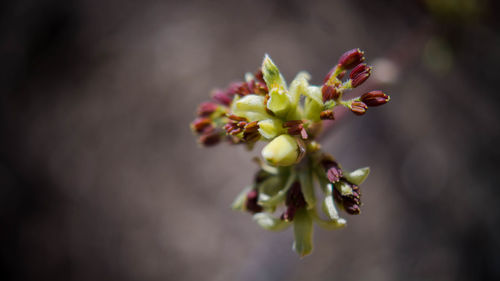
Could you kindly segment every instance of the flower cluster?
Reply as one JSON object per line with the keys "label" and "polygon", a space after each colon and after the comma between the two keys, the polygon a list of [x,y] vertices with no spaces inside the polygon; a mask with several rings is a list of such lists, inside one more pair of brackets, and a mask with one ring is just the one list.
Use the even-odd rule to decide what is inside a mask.
{"label": "flower cluster", "polygon": [[266,54],[260,71],[254,74],[246,74],[246,81],[232,83],[226,90],[215,90],[212,94],[213,101],[202,103],[198,109],[198,117],[191,123],[191,128],[199,137],[201,145],[210,146],[225,140],[232,144],[245,144],[250,150],[258,140],[267,142],[261,152],[264,161],[258,160],[259,168],[251,185],[242,191],[233,204],[233,208],[251,213],[255,221],[262,227],[269,230],[278,231],[293,226],[295,237],[293,248],[302,257],[312,252],[312,240],[313,222],[324,228],[333,229],[345,226],[346,222],[339,214],[338,210],[343,210],[348,214],[355,215],[360,213],[361,195],[359,185],[368,177],[369,167],[346,172],[332,156],[321,151],[321,145],[315,140],[321,131],[323,120],[334,120],[334,107],[345,107],[357,115],[364,115],[369,108],[387,103],[390,97],[381,91],[370,91],[352,99],[343,99],[344,93],[361,85],[370,77],[372,68],[364,63],[364,53],[357,48],[344,53],[340,58],[337,65],[330,70],[320,86],[309,85],[310,75],[301,71],[288,86],[284,78],[272,60]]}

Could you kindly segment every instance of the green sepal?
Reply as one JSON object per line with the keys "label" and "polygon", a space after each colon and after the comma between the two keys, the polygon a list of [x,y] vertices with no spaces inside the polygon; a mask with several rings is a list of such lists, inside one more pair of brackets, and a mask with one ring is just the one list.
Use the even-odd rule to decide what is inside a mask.
{"label": "green sepal", "polygon": [[320,118],[320,114],[323,109],[323,105],[318,103],[317,101],[312,99],[308,97],[306,97],[304,107],[305,105],[305,113],[304,111],[305,118],[314,122],[317,122],[321,120]]}
{"label": "green sepal", "polygon": [[279,176],[272,176],[261,182],[258,186],[259,192],[259,196],[263,196],[265,195],[270,197],[276,195],[279,191],[279,190],[283,188],[283,183],[284,185],[282,178]]}
{"label": "green sepal", "polygon": [[285,202],[286,194],[287,192],[293,183],[296,179],[296,175],[294,171],[292,170],[285,184],[281,190],[277,192],[274,196],[268,196],[264,194],[259,194],[258,204],[264,207],[274,207],[281,203]]}
{"label": "green sepal", "polygon": [[344,227],[346,224],[346,220],[342,218],[335,219],[329,220],[324,220],[319,217],[315,211],[316,210],[310,210],[309,214],[316,223],[321,227],[325,229],[338,229]]}
{"label": "green sepal", "polygon": [[231,207],[234,210],[245,211],[245,205],[247,193],[254,187],[252,186],[247,186],[237,195],[232,204]]}
{"label": "green sepal", "polygon": [[291,106],[290,97],[286,91],[280,88],[272,88],[269,92],[269,100],[268,100],[266,105],[268,109],[272,111],[275,115],[281,117],[285,117],[292,107]]}
{"label": "green sepal", "polygon": [[316,199],[314,191],[314,187],[312,178],[312,174],[310,169],[307,169],[299,173],[299,178],[301,185],[301,190],[305,200],[307,204],[307,209],[311,209],[315,207],[316,201]]}
{"label": "green sepal", "polygon": [[239,98],[237,95],[234,99],[231,108],[232,113],[238,116],[244,117],[251,121],[262,120],[272,118],[267,114],[264,102],[264,97],[257,95],[252,94]]}
{"label": "green sepal", "polygon": [[299,72],[291,83],[289,89],[289,93],[292,105],[292,107],[296,107],[298,104],[300,100],[300,95],[303,94],[305,95],[308,87],[309,85],[308,81],[311,77],[310,74],[304,71],[300,71],[302,72]]}
{"label": "green sepal", "polygon": [[329,218],[333,220],[337,220],[340,218],[337,210],[335,206],[334,200],[332,195],[331,194],[326,196],[325,197],[322,204],[322,208],[324,212]]}
{"label": "green sepal", "polygon": [[279,88],[286,89],[286,85],[285,81],[278,68],[267,54],[266,54],[263,61],[262,65],[262,69],[263,77],[269,89],[275,88]]}
{"label": "green sepal", "polygon": [[301,208],[296,211],[293,221],[294,229],[294,237],[293,250],[303,257],[311,253],[313,248],[313,243],[312,239],[313,231],[313,222],[308,212],[305,208]]}
{"label": "green sepal", "polygon": [[356,185],[360,185],[361,184],[365,181],[368,176],[370,172],[370,168],[369,167],[365,167],[356,170],[349,173],[344,173],[344,177],[350,182]]}
{"label": "green sepal", "polygon": [[352,188],[350,184],[344,181],[340,181],[338,182],[334,183],[335,187],[342,196],[348,196],[353,194],[353,192]]}
{"label": "green sepal", "polygon": [[318,104],[323,105],[323,102],[321,88],[316,86],[308,86],[305,91],[304,94],[311,99],[317,102]]}
{"label": "green sepal", "polygon": [[265,138],[268,139],[272,139],[281,134],[285,132],[283,128],[283,124],[281,120],[274,118],[270,119],[266,119],[258,122],[259,126],[258,132]]}
{"label": "green sepal", "polygon": [[291,223],[276,217],[268,213],[258,213],[253,216],[254,220],[263,228],[267,230],[274,231],[281,231],[287,229],[291,224]]}

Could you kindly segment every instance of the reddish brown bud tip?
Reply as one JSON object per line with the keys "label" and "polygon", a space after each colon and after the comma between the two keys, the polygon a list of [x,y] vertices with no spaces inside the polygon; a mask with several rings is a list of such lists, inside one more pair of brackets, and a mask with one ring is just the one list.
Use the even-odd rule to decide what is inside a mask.
{"label": "reddish brown bud tip", "polygon": [[223,105],[229,106],[230,105],[232,101],[232,97],[230,97],[227,93],[227,92],[220,90],[215,90],[212,96],[213,100]]}
{"label": "reddish brown bud tip", "polygon": [[387,103],[390,99],[388,95],[387,95],[381,91],[375,90],[377,91],[371,91],[362,95],[359,99],[366,104],[368,106],[372,107],[381,105]]}
{"label": "reddish brown bud tip", "polygon": [[370,72],[366,72],[359,74],[352,80],[351,85],[354,88],[358,87],[360,85],[366,81],[370,76]]}
{"label": "reddish brown bud tip", "polygon": [[248,121],[245,117],[234,115],[236,114],[230,114],[232,115],[228,115],[228,118],[235,121]]}
{"label": "reddish brown bud tip", "polygon": [[254,75],[257,80],[258,81],[265,84],[265,81],[263,77],[263,73],[261,69],[259,69]]}
{"label": "reddish brown bud tip", "polygon": [[334,99],[335,100],[339,98],[339,94],[340,94],[334,86],[330,85],[323,85],[321,90],[322,92],[323,103],[324,102]]}
{"label": "reddish brown bud tip", "polygon": [[363,63],[364,64],[360,64],[353,69],[350,73],[349,78],[352,79],[353,79],[358,75],[364,72],[371,71],[371,67],[370,67]]}
{"label": "reddish brown bud tip", "polygon": [[331,110],[325,110],[320,113],[320,119],[323,120],[332,120],[336,119],[334,117],[334,112]]}
{"label": "reddish brown bud tip", "polygon": [[344,71],[340,72],[337,76],[337,78],[341,80],[342,79],[343,79],[346,73],[345,69]]}
{"label": "reddish brown bud tip", "polygon": [[198,116],[202,117],[206,117],[208,116],[217,110],[217,104],[210,102],[204,102],[199,105],[197,113],[198,113]]}
{"label": "reddish brown bud tip", "polygon": [[258,192],[255,188],[247,193],[246,203],[245,206],[246,210],[252,213],[257,213],[262,211],[263,210],[262,206],[258,205]]}
{"label": "reddish brown bud tip", "polygon": [[352,215],[356,215],[360,214],[361,211],[359,205],[351,202],[345,202],[343,205],[344,209],[347,213]]}
{"label": "reddish brown bud tip", "polygon": [[368,79],[371,73],[372,68],[368,66],[365,64],[361,64],[357,66],[351,71],[350,76],[349,76],[352,80],[351,84],[353,88],[355,88],[360,85]]}
{"label": "reddish brown bud tip", "polygon": [[203,117],[204,118],[198,118],[194,120],[191,124],[192,129],[198,133],[200,133],[204,131],[206,129],[210,127],[213,127],[211,119]]}
{"label": "reddish brown bud tip", "polygon": [[201,136],[200,135],[199,141],[202,145],[207,146],[211,146],[215,145],[220,142],[221,137],[219,133],[219,132],[214,129],[210,130],[205,131]]}
{"label": "reddish brown bud tip", "polygon": [[357,49],[353,49],[346,52],[340,57],[338,64],[340,68],[345,69],[350,69],[356,66],[364,61],[364,52],[362,52],[358,47]]}
{"label": "reddish brown bud tip", "polygon": [[367,107],[368,106],[364,103],[359,101],[354,101],[356,102],[352,102],[350,109],[351,111],[357,115],[361,115],[365,114]]}
{"label": "reddish brown bud tip", "polygon": [[328,155],[324,155],[321,161],[321,165],[322,165],[325,171],[327,177],[330,182],[334,183],[339,181],[342,176],[342,171],[337,162],[332,157]]}
{"label": "reddish brown bud tip", "polygon": [[323,84],[327,83],[327,82],[331,77],[335,71],[336,69],[336,67],[333,67],[327,74],[324,79]]}

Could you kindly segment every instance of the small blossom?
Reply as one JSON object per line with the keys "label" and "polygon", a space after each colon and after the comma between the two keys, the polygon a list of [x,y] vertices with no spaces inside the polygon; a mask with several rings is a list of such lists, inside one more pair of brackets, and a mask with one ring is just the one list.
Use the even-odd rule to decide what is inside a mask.
{"label": "small blossom", "polygon": [[219,143],[221,139],[221,135],[218,131],[218,130],[212,128],[209,130],[207,130],[202,133],[199,138],[199,141],[202,145],[207,146],[211,146],[215,145]]}
{"label": "small blossom", "polygon": [[353,184],[349,182],[344,179],[342,179],[339,183],[335,185],[334,192],[334,198],[338,204],[340,204],[346,212],[352,215],[356,215],[360,213],[360,208],[361,202],[360,200],[361,194],[358,186]]}
{"label": "small blossom", "polygon": [[[346,107],[358,115],[363,115],[368,107],[377,106],[388,102],[390,98],[381,91],[371,91],[348,100],[344,99],[344,93],[354,89],[366,81],[371,74],[372,68],[364,63],[364,53],[357,48],[344,53],[334,67],[329,71],[321,85],[317,86],[309,84],[310,74],[301,71],[288,86],[275,63],[266,54],[261,67],[255,74],[247,73],[244,82],[232,82],[225,89],[215,90],[212,94],[213,102],[205,102],[198,107],[196,119],[191,124],[192,131],[203,146],[212,146],[224,139],[233,144],[243,144],[250,150],[261,140],[266,143],[260,152],[264,161],[258,160],[259,167],[252,184],[241,192],[233,203],[232,208],[252,213],[254,221],[263,228],[274,231],[281,231],[293,225],[294,240],[293,249],[302,257],[312,252],[312,241],[313,223],[329,228],[338,228],[346,225],[345,219],[341,218],[337,209],[342,210],[349,214],[360,214],[361,200],[359,185],[367,178],[370,170],[366,167],[349,172],[342,169],[340,164],[330,155],[324,153],[317,139],[323,129],[323,120],[334,120],[334,107]],[[350,69],[348,80],[342,81]],[[280,215],[279,208],[286,208]]]}
{"label": "small blossom", "polygon": [[354,89],[363,83],[370,77],[371,73],[371,67],[369,67],[365,64],[360,64],[351,71],[350,78],[352,80],[351,84]]}
{"label": "small blossom", "polygon": [[387,103],[390,99],[390,97],[381,91],[373,91],[366,93],[361,96],[360,99],[363,102],[368,106],[372,107],[381,105]]}
{"label": "small blossom", "polygon": [[299,148],[296,139],[289,135],[283,134],[273,139],[270,143],[266,145],[262,151],[262,155],[265,160],[274,165],[279,166],[288,166],[293,164],[297,162],[299,155]]}
{"label": "small blossom", "polygon": [[332,157],[328,155],[324,155],[321,161],[321,164],[324,170],[325,170],[326,176],[331,183],[334,183],[339,181],[342,176],[342,170],[336,161]]}
{"label": "small blossom", "polygon": [[359,49],[353,49],[344,53],[340,58],[338,64],[341,69],[349,69],[353,68],[364,61],[365,60],[364,56],[364,52],[363,52]]}
{"label": "small blossom", "polygon": [[192,128],[195,132],[200,133],[207,129],[207,128],[212,127],[212,123],[211,119],[204,117],[200,118],[198,118],[193,121],[191,125]]}
{"label": "small blossom", "polygon": [[335,100],[339,98],[339,92],[337,88],[333,86],[329,85],[324,85],[322,88],[322,94],[323,102],[325,102],[331,100]]}
{"label": "small blossom", "polygon": [[350,110],[357,115],[362,115],[366,113],[367,105],[364,103],[359,101],[355,101],[351,103]]}

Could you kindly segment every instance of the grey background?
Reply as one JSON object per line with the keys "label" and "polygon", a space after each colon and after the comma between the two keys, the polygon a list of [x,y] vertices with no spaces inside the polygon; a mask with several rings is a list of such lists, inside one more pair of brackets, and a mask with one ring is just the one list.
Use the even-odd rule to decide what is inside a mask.
{"label": "grey background", "polygon": [[[0,206],[3,280],[494,280],[500,278],[498,227],[499,217],[498,169],[500,132],[497,89],[500,39],[496,1],[436,1],[437,8],[428,1],[83,1],[20,1],[3,2],[0,16],[1,102]],[[389,104],[372,110],[362,117],[345,114],[322,140],[323,146],[348,169],[371,165],[372,173],[363,187],[362,215],[348,217],[348,227],[338,231],[315,230],[315,253],[301,260],[291,249],[292,232],[272,233],[260,229],[247,214],[230,211],[229,205],[241,189],[252,180],[256,166],[249,160],[260,151],[248,152],[241,147],[222,146],[200,150],[188,126],[194,117],[197,104],[207,99],[212,88],[221,87],[258,68],[265,52],[270,54],[289,81],[299,70],[308,70],[317,85],[345,50],[357,47],[365,50],[368,63],[375,65],[371,86],[383,89],[393,98]],[[376,68],[382,58],[394,68]]]}

